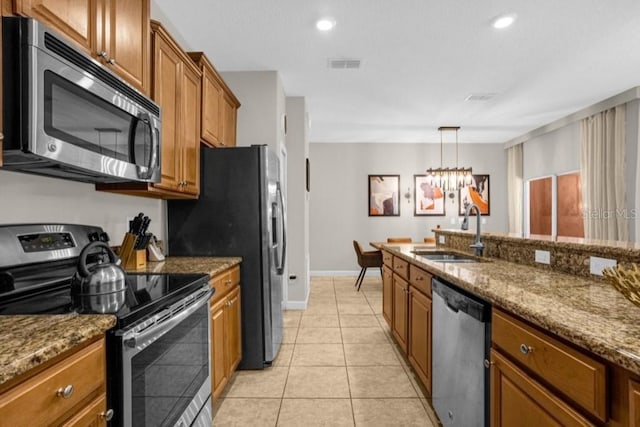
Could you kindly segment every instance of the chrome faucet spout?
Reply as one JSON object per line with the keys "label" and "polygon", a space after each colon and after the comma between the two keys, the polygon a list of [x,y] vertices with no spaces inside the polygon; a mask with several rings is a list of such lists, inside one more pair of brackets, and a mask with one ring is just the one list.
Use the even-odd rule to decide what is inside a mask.
{"label": "chrome faucet spout", "polygon": [[472,209],[475,209],[477,222],[476,225],[476,238],[474,243],[470,246],[474,251],[475,256],[482,256],[483,254],[484,245],[481,240],[481,215],[479,207],[475,204],[471,203],[466,205],[465,213],[463,222],[461,226],[462,230],[468,230],[468,218],[470,213]]}

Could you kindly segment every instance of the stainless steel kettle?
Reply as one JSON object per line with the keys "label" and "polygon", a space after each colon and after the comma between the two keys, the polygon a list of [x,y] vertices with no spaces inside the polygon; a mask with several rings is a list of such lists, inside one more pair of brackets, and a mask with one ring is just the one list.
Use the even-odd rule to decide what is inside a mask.
{"label": "stainless steel kettle", "polygon": [[[81,252],[78,261],[78,269],[73,278],[71,284],[72,295],[74,299],[74,304],[85,312],[112,313],[117,311],[124,304],[126,287],[125,272],[119,265],[119,259],[106,243],[97,240],[85,246]],[[108,256],[108,262],[101,260],[94,264],[87,266],[87,257],[98,248],[105,251]]]}

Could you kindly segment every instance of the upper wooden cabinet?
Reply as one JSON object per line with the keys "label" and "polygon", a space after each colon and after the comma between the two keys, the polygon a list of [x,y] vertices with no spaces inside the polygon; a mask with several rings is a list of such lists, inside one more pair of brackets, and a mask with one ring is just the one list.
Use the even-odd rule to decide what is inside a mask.
{"label": "upper wooden cabinet", "polygon": [[149,94],[150,84],[150,45],[149,41],[150,23],[150,0],[130,1],[104,0],[14,0],[14,13],[35,18],[63,34],[76,43],[79,47],[112,70],[143,93]]}
{"label": "upper wooden cabinet", "polygon": [[162,139],[161,160],[161,182],[153,184],[141,183],[97,184],[96,189],[140,196],[168,199],[190,199],[198,197],[200,184],[200,161],[199,157],[200,135],[201,73],[193,62],[159,23],[152,20],[153,79],[152,96],[162,109],[161,135]]}
{"label": "upper wooden cabinet", "polygon": [[201,130],[200,137],[202,142],[206,145],[214,147],[228,147],[236,145],[236,133],[237,113],[240,103],[203,52],[190,52],[189,56],[199,66],[202,73],[201,118]]}
{"label": "upper wooden cabinet", "polygon": [[111,69],[143,93],[148,94],[150,86],[150,0],[134,1],[108,0],[98,0],[98,26],[97,49],[92,53]]}

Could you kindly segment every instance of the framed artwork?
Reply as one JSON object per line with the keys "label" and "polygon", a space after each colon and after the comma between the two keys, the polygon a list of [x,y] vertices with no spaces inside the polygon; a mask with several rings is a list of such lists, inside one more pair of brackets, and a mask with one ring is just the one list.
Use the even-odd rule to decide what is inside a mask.
{"label": "framed artwork", "polygon": [[399,201],[400,185],[400,175],[368,175],[368,206],[369,216],[400,216],[400,205]]}
{"label": "framed artwork", "polygon": [[[463,188],[459,190],[459,215],[463,216],[465,214],[466,204],[473,203],[479,207],[481,215],[490,215],[490,175],[472,175],[472,180],[471,184],[467,185]],[[470,213],[475,216],[475,210]]]}
{"label": "framed artwork", "polygon": [[441,189],[429,184],[428,179],[428,175],[414,175],[414,216],[445,216],[445,194]]}

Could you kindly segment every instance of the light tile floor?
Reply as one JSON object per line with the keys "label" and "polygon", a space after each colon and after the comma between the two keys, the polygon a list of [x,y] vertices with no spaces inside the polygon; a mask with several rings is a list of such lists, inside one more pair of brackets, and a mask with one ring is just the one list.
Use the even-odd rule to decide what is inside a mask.
{"label": "light tile floor", "polygon": [[284,318],[285,333],[280,351],[272,367],[261,371],[239,371],[234,374],[222,397],[214,409],[214,426],[223,426],[438,426],[437,420],[418,385],[417,380],[392,340],[388,326],[381,313],[382,287],[381,278],[366,277],[359,293],[353,286],[355,277],[334,277],[312,278],[309,306],[306,311],[286,311]]}

